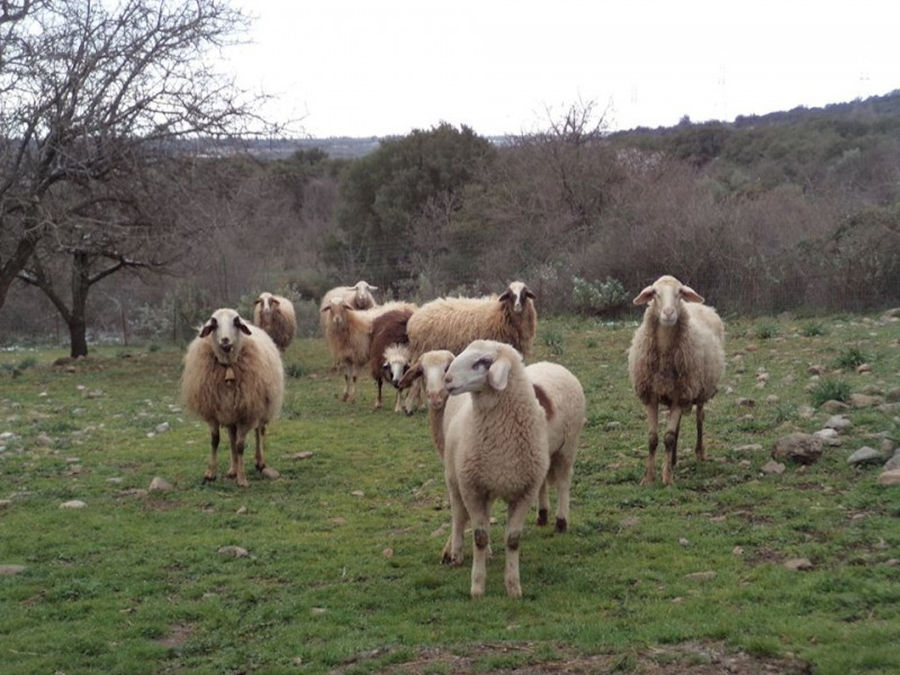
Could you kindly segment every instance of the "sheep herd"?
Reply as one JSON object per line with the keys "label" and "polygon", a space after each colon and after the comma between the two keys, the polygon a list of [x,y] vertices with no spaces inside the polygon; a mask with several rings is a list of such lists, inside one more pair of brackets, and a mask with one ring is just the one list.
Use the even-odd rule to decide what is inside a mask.
{"label": "sheep herd", "polygon": [[[441,297],[419,307],[408,302],[375,303],[372,286],[364,281],[330,290],[319,303],[321,327],[335,364],[344,374],[343,401],[354,401],[359,370],[368,364],[377,388],[376,409],[382,406],[382,384],[387,379],[398,391],[394,410],[412,414],[420,403],[426,404],[432,438],[443,468],[451,506],[451,532],[441,555],[444,564],[463,564],[463,532],[470,521],[473,533],[472,598],[484,595],[491,506],[497,498],[507,503],[505,584],[510,597],[522,596],[518,563],[521,532],[531,504],[538,504],[537,524],[547,525],[550,510],[549,485],[557,488],[556,532],[568,529],[570,488],[576,452],[586,413],[585,395],[577,377],[558,363],[542,362],[525,365],[538,327],[534,293],[521,281],[513,281],[502,293],[479,298]],[[246,323],[234,309],[217,309],[186,350],[181,393],[187,409],[209,424],[212,456],[204,480],[214,481],[221,426],[228,430],[231,457],[227,476],[247,487],[243,456],[246,435],[255,430],[257,471],[265,468],[264,442],[267,426],[279,413],[284,393],[284,374],[280,354],[287,348],[297,328],[293,306],[288,299],[263,292],[255,302],[253,324]],[[660,403],[670,410],[664,440],[663,484],[672,484],[681,416],[696,408],[698,459],[706,459],[702,438],[704,404],[714,395],[724,371],[724,327],[719,317],[694,290],[666,274],[641,291],[633,303],[647,306],[626,356],[633,390],[645,406],[649,425],[648,454],[642,484],[654,483]]]}

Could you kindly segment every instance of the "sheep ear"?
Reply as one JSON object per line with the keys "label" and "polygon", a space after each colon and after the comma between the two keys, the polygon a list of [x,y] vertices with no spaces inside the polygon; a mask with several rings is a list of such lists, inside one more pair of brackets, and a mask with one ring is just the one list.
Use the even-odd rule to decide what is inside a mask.
{"label": "sheep ear", "polygon": [[277,299],[273,298],[270,301],[271,306],[274,307],[278,307],[280,303],[279,302]]}
{"label": "sheep ear", "polygon": [[689,287],[683,285],[680,290],[681,298],[685,301],[690,302],[703,303],[705,299]]}
{"label": "sheep ear", "polygon": [[332,308],[331,305],[327,305],[320,310],[323,314],[327,312],[331,311]]}
{"label": "sheep ear", "polygon": [[503,391],[507,387],[508,381],[508,377],[511,367],[511,365],[508,359],[501,357],[494,361],[488,371],[488,381],[491,387],[498,391]]}
{"label": "sheep ear", "polygon": [[253,304],[255,305],[263,303],[261,298],[256,298],[258,299],[255,299]]}
{"label": "sheep ear", "polygon": [[423,371],[421,365],[417,363],[417,364],[408,370],[401,378],[398,383],[398,387],[402,389],[407,388],[417,379],[423,375]]}
{"label": "sheep ear", "polygon": [[640,294],[633,299],[633,304],[638,305],[643,305],[648,303],[655,295],[655,291],[652,285],[643,289]]}
{"label": "sheep ear", "polygon": [[512,295],[510,290],[508,289],[502,293],[497,299],[501,302],[508,301],[512,299]]}
{"label": "sheep ear", "polygon": [[240,317],[235,317],[234,322],[234,326],[246,335],[251,335],[251,331],[249,327],[242,321]]}
{"label": "sheep ear", "polygon": [[536,298],[535,294],[531,291],[531,289],[526,286],[523,289],[523,293],[524,297],[532,299]]}
{"label": "sheep ear", "polygon": [[216,319],[210,319],[201,329],[201,330],[198,336],[202,338],[207,336],[217,328],[217,323]]}

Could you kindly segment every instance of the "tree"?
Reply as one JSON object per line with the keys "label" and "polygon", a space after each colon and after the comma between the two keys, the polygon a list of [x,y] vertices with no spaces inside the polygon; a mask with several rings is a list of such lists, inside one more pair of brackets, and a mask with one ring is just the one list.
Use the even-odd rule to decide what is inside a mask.
{"label": "tree", "polygon": [[[162,182],[173,174],[165,165],[215,139],[234,138],[253,119],[253,103],[210,65],[212,52],[231,44],[247,20],[221,0],[126,0],[113,7],[95,0],[7,0],[0,5],[0,235],[0,308],[4,303],[12,281],[18,278],[48,291],[59,266],[47,264],[49,255],[67,254],[87,285],[80,288],[84,293],[101,278],[125,268],[141,266],[148,269],[160,266],[156,233],[172,224],[154,219],[154,211],[136,201],[126,186],[142,181]],[[72,353],[78,356],[86,351],[84,340],[73,332]],[[66,319],[72,330],[83,331],[81,326]],[[99,260],[109,261],[106,267],[97,267]],[[71,310],[80,305],[73,297]]]}

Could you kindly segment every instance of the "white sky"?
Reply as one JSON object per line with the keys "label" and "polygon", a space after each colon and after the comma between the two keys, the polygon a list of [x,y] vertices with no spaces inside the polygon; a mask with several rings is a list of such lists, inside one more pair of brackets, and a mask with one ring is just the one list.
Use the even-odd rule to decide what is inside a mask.
{"label": "white sky", "polygon": [[275,97],[265,114],[272,120],[301,119],[292,129],[314,137],[403,135],[415,128],[427,129],[442,121],[467,125],[482,136],[546,129],[549,109],[557,117],[572,103],[594,101],[614,129],[675,125],[685,113],[695,122],[711,119],[733,120],[735,116],[815,106],[884,94],[900,87],[900,3],[895,0],[741,0],[620,0],[614,3],[606,0],[453,0],[231,0],[256,18],[249,44],[229,51],[239,84],[253,91],[263,90]]}

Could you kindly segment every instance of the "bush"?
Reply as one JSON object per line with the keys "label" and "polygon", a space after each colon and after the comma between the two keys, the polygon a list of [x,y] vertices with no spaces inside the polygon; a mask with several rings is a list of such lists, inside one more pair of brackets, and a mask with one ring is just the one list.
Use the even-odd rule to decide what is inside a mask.
{"label": "bush", "polygon": [[801,328],[801,334],[806,337],[826,336],[826,330],[823,323],[817,322],[810,322],[805,324]]}
{"label": "bush", "polygon": [[864,353],[859,349],[855,347],[850,347],[843,350],[842,351],[837,358],[836,363],[838,367],[845,368],[853,368],[867,362],[868,359]]}
{"label": "bush", "polygon": [[757,339],[771,339],[777,335],[777,326],[773,323],[765,322],[757,325],[754,332]]}
{"label": "bush", "polygon": [[848,400],[850,395],[850,385],[846,381],[831,378],[822,380],[811,392],[811,399],[813,406],[818,407],[827,401],[834,400],[843,402]]}
{"label": "bush", "polygon": [[573,276],[572,298],[575,309],[581,314],[594,315],[602,315],[622,308],[627,303],[628,295],[623,284],[619,280],[608,277],[602,282],[592,282],[577,276]]}

